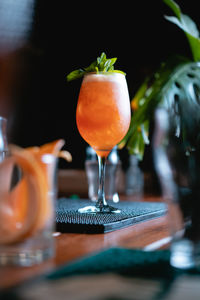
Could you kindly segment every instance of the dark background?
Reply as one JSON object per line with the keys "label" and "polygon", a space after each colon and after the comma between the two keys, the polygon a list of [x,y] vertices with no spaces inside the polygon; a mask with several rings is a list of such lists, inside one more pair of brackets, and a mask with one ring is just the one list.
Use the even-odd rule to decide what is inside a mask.
{"label": "dark background", "polygon": [[[160,0],[147,1],[143,0],[137,1],[85,1],[47,0],[36,0],[33,9],[33,20],[29,36],[24,46],[16,50],[16,59],[18,68],[16,74],[15,93],[13,97],[14,106],[9,118],[9,141],[22,146],[40,145],[58,138],[64,138],[66,142],[65,148],[71,152],[74,161],[70,164],[65,163],[60,167],[69,168],[83,168],[84,164],[86,144],[80,136],[76,128],[75,113],[78,95],[81,81],[79,80],[70,83],[66,83],[66,74],[77,68],[87,66],[93,61],[104,51],[108,57],[118,57],[116,68],[126,72],[130,96],[131,99],[145,77],[155,70],[163,60],[173,54],[180,54],[190,56],[190,51],[185,36],[179,28],[164,19],[164,15],[172,15],[171,10]],[[184,13],[188,15],[199,25],[198,1],[177,1]],[[148,149],[147,147],[144,160],[146,168],[150,167]]]}

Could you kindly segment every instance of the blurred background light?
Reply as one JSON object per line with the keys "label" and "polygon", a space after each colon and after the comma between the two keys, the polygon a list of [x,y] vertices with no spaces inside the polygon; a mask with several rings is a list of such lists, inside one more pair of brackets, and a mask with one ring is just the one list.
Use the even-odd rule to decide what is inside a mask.
{"label": "blurred background light", "polygon": [[15,50],[23,46],[27,39],[29,35],[32,25],[33,20],[34,4],[34,0],[1,0],[0,3],[0,54],[7,53]]}

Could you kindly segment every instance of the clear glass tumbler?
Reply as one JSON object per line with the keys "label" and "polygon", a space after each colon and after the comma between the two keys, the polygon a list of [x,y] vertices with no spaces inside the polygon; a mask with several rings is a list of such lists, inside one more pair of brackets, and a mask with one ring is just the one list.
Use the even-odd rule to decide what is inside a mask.
{"label": "clear glass tumbler", "polygon": [[50,154],[43,154],[37,157],[25,150],[14,149],[14,153],[11,148],[11,153],[0,163],[0,254],[0,265],[10,265],[29,266],[40,263],[54,255],[54,239],[52,235],[54,228],[54,202],[56,195],[56,157]]}

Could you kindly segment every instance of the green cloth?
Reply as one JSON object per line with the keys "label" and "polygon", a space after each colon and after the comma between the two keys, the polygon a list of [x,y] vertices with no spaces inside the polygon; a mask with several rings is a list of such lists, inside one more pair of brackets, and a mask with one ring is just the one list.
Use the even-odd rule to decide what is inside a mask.
{"label": "green cloth", "polygon": [[[196,284],[195,288],[198,292],[199,286],[198,282],[199,278],[199,272],[195,273],[191,271],[186,273],[185,271],[177,270],[170,266],[169,260],[170,258],[170,254],[169,250],[163,250],[149,251],[120,248],[110,248],[86,257],[84,257],[71,263],[58,268],[54,271],[47,275],[39,277],[28,284],[23,285],[17,289],[4,291],[0,292],[0,299],[18,300],[30,299],[21,297],[22,296],[29,294],[33,295],[38,288],[41,294],[50,290],[50,293],[57,289],[56,291],[57,299],[63,299],[63,291],[68,282],[74,282],[73,289],[66,288],[67,291],[72,293],[77,294],[77,290],[80,286],[77,287],[77,283],[76,279],[80,277],[83,282],[85,277],[87,281],[88,275],[92,285],[93,279],[106,278],[103,274],[114,275],[112,276],[118,275],[118,283],[124,282],[124,278],[130,284],[130,280],[134,287],[134,297],[130,299],[160,300],[162,299],[171,300],[170,296],[174,294],[174,288],[179,288],[182,292],[182,287],[179,283],[181,278],[188,284],[188,279],[190,284],[196,278]],[[123,298],[97,298],[102,300],[112,299],[123,300],[128,299],[125,293]],[[138,294],[144,296],[137,298]],[[183,297],[179,299],[190,299]],[[130,290],[130,285],[128,285],[127,286]],[[99,280],[97,284],[101,284]],[[61,298],[57,296],[61,294]]]}
{"label": "green cloth", "polygon": [[102,251],[91,256],[85,257],[79,260],[69,264],[63,266],[59,268],[52,273],[48,275],[48,279],[57,279],[66,276],[89,274],[95,274],[100,273],[113,272],[132,276],[136,275],[138,276],[171,277],[173,274],[173,270],[169,264],[169,260],[170,252],[167,250],[150,251],[136,250],[121,248],[110,248],[110,249]]}
{"label": "green cloth", "polygon": [[[52,273],[48,275],[46,279],[49,281],[56,281],[63,278],[69,278],[72,276],[78,276],[106,274],[108,273],[123,276],[120,278],[126,278],[146,280],[145,283],[144,289],[149,289],[148,284],[150,287],[150,292],[152,288],[152,280],[158,287],[158,291],[148,299],[159,300],[163,299],[167,300],[170,299],[172,290],[176,285],[180,278],[183,278],[188,275],[192,282],[194,277],[199,278],[199,272],[194,270],[186,271],[176,269],[170,266],[170,250],[163,250],[149,251],[120,248],[110,248],[110,249],[102,251],[91,256],[86,257],[59,268]],[[140,288],[143,288],[142,283]],[[168,296],[170,298],[164,298]],[[92,283],[92,276],[91,281]]]}

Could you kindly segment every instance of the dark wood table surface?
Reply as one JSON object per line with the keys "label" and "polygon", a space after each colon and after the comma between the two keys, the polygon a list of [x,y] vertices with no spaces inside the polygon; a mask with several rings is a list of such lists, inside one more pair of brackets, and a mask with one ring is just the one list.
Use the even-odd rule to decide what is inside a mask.
{"label": "dark wood table surface", "polygon": [[[54,236],[56,244],[56,254],[54,258],[40,265],[29,267],[1,267],[0,272],[0,288],[6,288],[14,286],[35,277],[40,274],[44,274],[49,271],[53,270],[57,267],[98,251],[103,249],[107,249],[110,247],[117,247],[117,246],[129,248],[140,248],[149,247],[153,249],[164,247],[167,245],[169,236],[167,216],[163,216],[148,221],[142,222],[126,228],[104,234],[93,234],[63,233],[55,232]],[[162,198],[158,197],[150,197],[146,196],[141,200],[146,201],[162,201]],[[121,201],[126,198],[124,195]],[[130,196],[129,199],[131,201]]]}
{"label": "dark wood table surface", "polygon": [[[124,280],[114,274],[90,276],[81,276],[64,278],[54,283],[40,280],[40,276],[46,275],[60,266],[64,265],[93,254],[100,251],[114,247],[121,247],[131,249],[141,249],[150,250],[165,249],[169,247],[171,242],[168,223],[168,216],[166,215],[149,220],[141,222],[125,228],[104,234],[62,233],[56,231],[53,235],[55,240],[56,248],[55,257],[41,264],[30,267],[0,267],[0,291],[11,291],[11,287],[19,287],[25,299],[42,299],[46,300],[65,299],[70,292],[73,296],[69,299],[93,300],[94,299],[107,299],[108,294],[113,295],[113,286],[115,286],[115,295],[119,300],[121,295],[130,295],[131,300],[133,295],[139,295],[139,299],[151,299],[156,292],[165,289],[158,281],[138,278]],[[68,197],[73,194],[77,194],[82,198],[87,198],[87,179],[83,170],[59,171],[59,179],[58,183],[60,196]],[[176,281],[170,288],[166,290],[166,300],[188,299],[199,300],[200,291],[199,284],[199,276],[191,276],[184,275]],[[140,201],[160,202],[164,202],[161,196],[146,192]],[[120,201],[137,201],[134,197],[125,195],[122,183],[120,193]],[[149,183],[151,179],[148,175],[146,177],[149,192]],[[99,281],[102,283],[105,289],[99,288]],[[31,283],[31,287],[27,283]]]}

